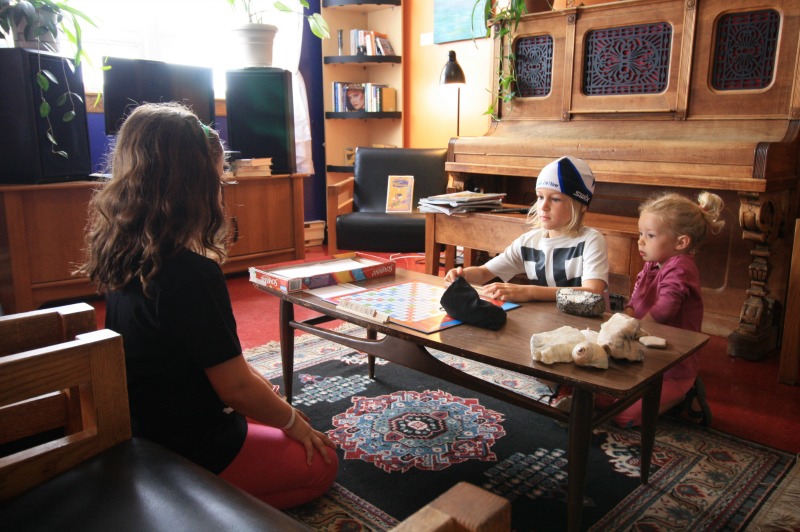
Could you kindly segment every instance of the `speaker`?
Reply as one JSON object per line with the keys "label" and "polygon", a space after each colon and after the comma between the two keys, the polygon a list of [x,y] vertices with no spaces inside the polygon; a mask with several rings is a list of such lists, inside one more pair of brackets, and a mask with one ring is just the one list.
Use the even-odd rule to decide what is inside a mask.
{"label": "speaker", "polygon": [[226,98],[228,134],[228,143],[231,150],[241,152],[241,158],[272,157],[272,174],[287,174],[296,172],[294,121],[291,72],[276,68],[247,68],[226,72],[227,83]]}
{"label": "speaker", "polygon": [[[91,173],[91,167],[84,89],[80,67],[73,69],[71,60],[54,54],[18,48],[0,49],[0,117],[0,183],[34,184],[39,183],[84,179]],[[39,73],[45,71],[55,77],[55,82],[48,79],[49,89],[43,92],[36,80]],[[39,112],[43,96],[50,107],[49,121],[41,117]],[[63,121],[64,114],[74,110],[76,116],[70,121]],[[54,146],[49,139],[49,135],[58,143]],[[72,98],[64,97],[68,92],[73,94]],[[48,134],[48,127],[52,127],[52,134]]]}

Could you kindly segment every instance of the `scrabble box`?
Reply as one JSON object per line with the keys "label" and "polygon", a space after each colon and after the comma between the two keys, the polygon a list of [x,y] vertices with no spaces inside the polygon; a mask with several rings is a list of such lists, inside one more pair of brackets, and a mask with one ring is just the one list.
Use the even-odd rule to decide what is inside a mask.
{"label": "scrabble box", "polygon": [[349,283],[387,275],[394,275],[396,268],[396,261],[357,252],[340,254],[311,261],[293,261],[265,266],[253,267],[249,269],[251,282],[269,288],[285,292],[290,292],[311,289],[343,283]]}

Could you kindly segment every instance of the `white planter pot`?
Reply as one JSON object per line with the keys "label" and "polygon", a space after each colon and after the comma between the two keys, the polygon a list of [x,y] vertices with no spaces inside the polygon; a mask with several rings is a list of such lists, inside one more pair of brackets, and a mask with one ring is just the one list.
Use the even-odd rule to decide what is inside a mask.
{"label": "white planter pot", "polygon": [[266,24],[249,23],[233,29],[234,61],[242,67],[272,67],[274,37],[278,30],[277,26]]}
{"label": "white planter pot", "polygon": [[[25,30],[28,23],[24,18],[17,24],[14,35],[14,46],[20,48],[51,51],[52,52],[59,52],[59,44],[56,38],[48,31],[43,33],[39,36],[38,41],[33,37],[30,41],[25,39]],[[37,10],[36,15],[39,20],[45,20],[49,19],[49,24],[52,25],[56,23],[56,14],[45,10]]]}

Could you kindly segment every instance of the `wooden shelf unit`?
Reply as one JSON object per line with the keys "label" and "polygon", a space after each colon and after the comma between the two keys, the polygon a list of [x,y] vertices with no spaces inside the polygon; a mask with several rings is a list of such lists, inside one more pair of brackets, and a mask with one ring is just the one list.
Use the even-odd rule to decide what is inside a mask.
{"label": "wooden shelf unit", "polygon": [[[403,14],[400,0],[323,0],[320,11],[328,22],[333,38],[322,41],[323,83],[325,110],[326,184],[335,184],[352,175],[353,166],[345,164],[345,148],[378,145],[403,147],[403,117],[402,113],[403,73],[402,59],[403,45]],[[376,83],[385,84],[397,90],[397,112],[333,112],[333,82]],[[398,56],[350,55],[350,29],[370,30],[386,34]],[[348,55],[339,55],[336,34],[339,29],[343,30],[343,51]]]}

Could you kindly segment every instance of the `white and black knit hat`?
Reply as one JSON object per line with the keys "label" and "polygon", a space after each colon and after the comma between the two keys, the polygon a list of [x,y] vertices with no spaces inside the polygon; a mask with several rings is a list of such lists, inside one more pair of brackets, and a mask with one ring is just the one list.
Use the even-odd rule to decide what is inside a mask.
{"label": "white and black knit hat", "polygon": [[595,179],[589,166],[581,159],[569,156],[564,156],[546,165],[539,174],[536,184],[536,189],[543,188],[552,189],[560,192],[587,206],[590,204],[595,186]]}

